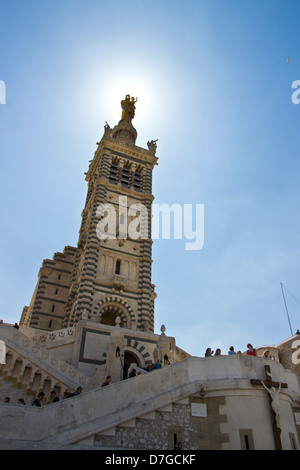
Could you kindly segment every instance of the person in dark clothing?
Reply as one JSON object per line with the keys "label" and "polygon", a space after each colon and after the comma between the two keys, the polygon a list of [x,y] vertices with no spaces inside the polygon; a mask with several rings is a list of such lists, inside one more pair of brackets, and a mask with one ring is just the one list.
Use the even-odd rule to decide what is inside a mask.
{"label": "person in dark clothing", "polygon": [[102,382],[104,383],[100,386],[102,387],[106,386],[110,384],[112,379],[111,376],[107,376],[105,382]]}
{"label": "person in dark clothing", "polygon": [[56,394],[55,390],[52,390],[50,393],[50,399],[51,403],[54,403],[59,401],[59,397]]}
{"label": "person in dark clothing", "polygon": [[38,398],[35,398],[31,404],[31,406],[36,406],[41,407],[41,401],[45,396],[46,395],[42,392],[40,392],[37,397]]}

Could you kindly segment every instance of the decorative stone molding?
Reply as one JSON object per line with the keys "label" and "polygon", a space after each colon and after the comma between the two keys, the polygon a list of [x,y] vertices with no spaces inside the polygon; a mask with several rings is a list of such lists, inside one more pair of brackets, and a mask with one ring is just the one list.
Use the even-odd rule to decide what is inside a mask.
{"label": "decorative stone molding", "polygon": [[[0,331],[0,338],[5,342],[7,350],[7,355],[11,358],[11,362],[7,362],[5,367],[1,369],[7,370],[8,376],[14,366],[9,364],[15,364],[18,359],[23,364],[30,365],[32,371],[40,371],[41,377],[51,377],[52,384],[59,383],[63,384],[64,388],[75,390],[78,385],[82,385],[87,390],[92,389],[95,385],[94,378],[86,377],[73,366],[57,356],[48,349],[46,349],[44,343],[38,342],[37,340],[31,339],[12,327],[7,327],[1,326]],[[21,367],[20,369],[17,380],[22,384]],[[65,329],[72,334],[72,328]],[[14,368],[15,372],[18,369]]]}
{"label": "decorative stone molding", "polygon": [[121,319],[122,321],[122,313],[126,318],[127,324],[127,328],[131,328],[135,323],[135,315],[133,310],[127,302],[115,296],[110,296],[102,299],[98,302],[95,307],[91,316],[91,320],[92,320],[98,323],[101,323],[102,314],[110,308],[114,306],[120,309]]}

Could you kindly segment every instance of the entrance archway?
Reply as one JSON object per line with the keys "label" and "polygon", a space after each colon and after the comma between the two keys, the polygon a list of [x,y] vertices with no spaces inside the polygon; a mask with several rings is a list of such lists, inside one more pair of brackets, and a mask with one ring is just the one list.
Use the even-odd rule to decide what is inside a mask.
{"label": "entrance archway", "polygon": [[127,321],[126,316],[123,309],[116,305],[107,305],[100,311],[101,319],[101,323],[106,325],[115,326],[116,324],[116,318],[119,317],[121,321],[120,326],[124,328],[125,327],[127,326]]}
{"label": "entrance archway", "polygon": [[141,366],[139,359],[135,354],[130,351],[125,351],[124,358],[123,377],[123,379],[126,379],[128,376],[128,371],[131,364],[134,363],[139,367]]}
{"label": "entrance archway", "polygon": [[119,298],[115,297],[107,297],[98,302],[93,311],[91,315],[91,319],[97,323],[100,323],[112,326],[115,326],[116,318],[120,317],[121,322],[120,327],[131,329],[135,322],[135,316],[131,307],[123,300]]}

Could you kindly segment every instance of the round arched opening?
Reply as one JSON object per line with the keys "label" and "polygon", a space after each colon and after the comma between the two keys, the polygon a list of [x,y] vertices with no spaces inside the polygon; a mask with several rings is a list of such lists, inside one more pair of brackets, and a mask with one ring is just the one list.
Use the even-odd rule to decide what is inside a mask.
{"label": "round arched opening", "polygon": [[121,323],[120,321],[120,326],[125,329],[128,325],[127,316],[124,310],[121,306],[117,305],[106,305],[101,309],[100,313],[101,323],[106,325],[115,326],[116,324],[116,318],[120,316]]}
{"label": "round arched opening", "polygon": [[136,364],[139,368],[140,366],[140,362],[138,358],[135,354],[130,351],[125,351],[124,358],[123,377],[123,379],[126,379],[128,376],[128,371],[132,363]]}

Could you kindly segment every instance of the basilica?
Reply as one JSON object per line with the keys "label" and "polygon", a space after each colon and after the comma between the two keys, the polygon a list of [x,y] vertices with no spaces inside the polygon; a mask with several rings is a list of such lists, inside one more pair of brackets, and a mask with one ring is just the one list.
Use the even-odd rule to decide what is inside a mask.
{"label": "basilica", "polygon": [[[86,174],[87,192],[77,246],[67,246],[42,263],[30,304],[24,308],[18,325],[0,323],[0,449],[25,450],[162,450],[166,451],[193,450],[300,450],[300,352],[300,336],[296,335],[275,346],[263,345],[256,348],[256,355],[241,354],[196,358],[178,346],[163,324],[159,332],[154,333],[154,306],[156,295],[151,277],[152,257],[151,217],[153,171],[158,163],[157,140],[148,140],[146,149],[136,145],[137,132],[132,123],[135,115],[137,99],[127,94],[121,102],[121,120],[112,128],[107,122]],[[31,405],[39,395],[39,406]]]}

